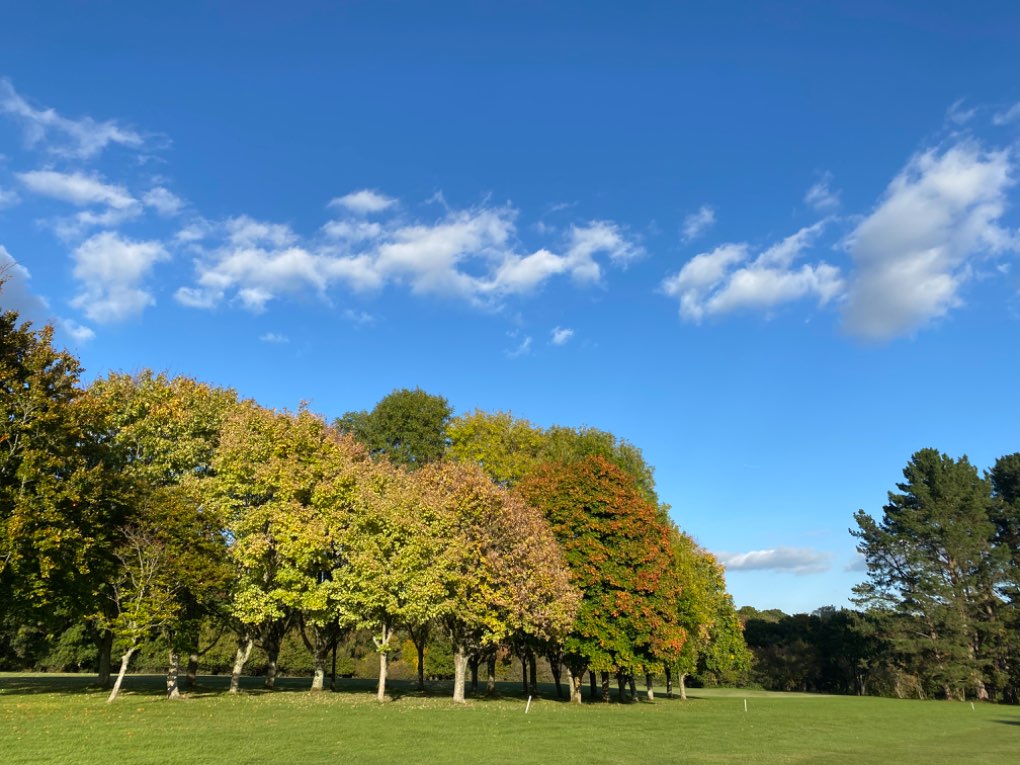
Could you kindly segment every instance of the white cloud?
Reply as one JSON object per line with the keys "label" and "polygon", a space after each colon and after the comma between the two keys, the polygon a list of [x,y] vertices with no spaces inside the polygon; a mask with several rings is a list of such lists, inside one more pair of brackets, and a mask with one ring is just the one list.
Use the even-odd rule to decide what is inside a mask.
{"label": "white cloud", "polygon": [[125,210],[138,204],[124,186],[106,183],[97,176],[86,175],[79,172],[65,173],[49,170],[39,170],[16,174],[18,178],[28,189],[34,193],[71,203],[77,206],[104,205],[117,210]]}
{"label": "white cloud", "polygon": [[993,116],[993,123],[1000,126],[1008,124],[1018,120],[1020,120],[1020,102],[1017,102],[1005,111],[997,113]]}
{"label": "white cloud", "polygon": [[714,225],[716,221],[715,210],[711,206],[703,205],[698,211],[685,216],[682,227],[682,242],[687,243],[699,237]]}
{"label": "white cloud", "polygon": [[290,342],[290,338],[283,334],[272,332],[268,332],[259,337],[260,341],[272,344],[286,344]]}
{"label": "white cloud", "polygon": [[696,255],[677,273],[665,279],[662,284],[663,292],[678,300],[681,317],[697,323],[707,316],[719,315],[742,309],[768,310],[785,303],[813,296],[821,306],[835,299],[844,288],[839,269],[826,263],[808,264],[795,268],[794,263],[817,239],[827,222],[823,220],[799,231],[761,252],[751,261],[751,247],[745,243],[725,244],[709,252]]}
{"label": "white cloud", "polygon": [[949,108],[946,115],[949,120],[954,123],[962,126],[971,120],[977,114],[977,109],[973,107],[965,110],[964,105],[965,99],[961,98],[954,102]]}
{"label": "white cloud", "polygon": [[75,341],[81,343],[87,342],[95,338],[95,332],[90,328],[71,319],[64,319],[60,321],[61,328]]}
{"label": "white cloud", "polygon": [[[520,357],[529,353],[531,348],[532,340],[531,336],[526,336],[513,348],[505,351],[505,355],[511,359]],[[510,337],[516,337],[516,333],[512,333]]]}
{"label": "white cloud", "polygon": [[234,218],[228,219],[225,224],[228,237],[231,244],[240,247],[253,247],[259,245],[278,247],[288,246],[296,242],[298,238],[286,224],[275,224],[258,221],[246,215],[242,215]]}
{"label": "white cloud", "polygon": [[20,200],[19,195],[12,189],[6,189],[0,186],[0,209],[15,206]]}
{"label": "white cloud", "polygon": [[827,171],[821,179],[809,188],[804,197],[804,202],[813,209],[822,213],[832,212],[840,207],[840,191],[831,189],[832,176]]}
{"label": "white cloud", "polygon": [[0,113],[9,115],[21,123],[29,146],[41,146],[54,155],[88,159],[102,152],[108,145],[115,144],[134,148],[141,147],[144,141],[138,133],[111,120],[99,122],[88,116],[75,120],[64,117],[51,108],[35,108],[17,93],[9,80],[0,78]]}
{"label": "white cloud", "polygon": [[348,321],[359,326],[366,326],[374,324],[376,320],[374,316],[364,311],[349,309],[345,309],[343,312],[343,317]]}
{"label": "white cloud", "polygon": [[551,340],[552,344],[559,346],[568,342],[574,336],[574,330],[569,328],[562,328],[558,326],[551,331]]}
{"label": "white cloud", "polygon": [[171,217],[178,214],[184,206],[184,201],[179,197],[164,187],[159,186],[151,189],[142,196],[142,201],[146,206],[154,209],[161,215],[167,217]]}
{"label": "white cloud", "polygon": [[719,552],[715,555],[728,570],[764,570],[797,574],[801,575],[827,572],[831,567],[832,554],[807,548],[777,547],[775,548],[738,553]]}
{"label": "white cloud", "polygon": [[158,241],[132,241],[112,232],[102,232],[85,241],[73,252],[74,276],[81,282],[82,291],[71,301],[72,305],[82,310],[90,319],[102,323],[122,320],[138,314],[155,302],[153,296],[141,286],[157,262],[169,259],[169,255]]}
{"label": "white cloud", "polygon": [[615,223],[598,221],[569,229],[561,255],[545,249],[526,254],[519,252],[515,225],[516,209],[504,206],[447,211],[440,220],[427,223],[392,220],[384,224],[361,221],[335,221],[323,228],[329,241],[303,242],[288,227],[241,217],[187,234],[186,238],[199,252],[196,284],[178,289],[177,300],[192,307],[211,307],[226,299],[236,300],[251,310],[259,310],[277,296],[311,289],[320,293],[337,284],[358,291],[378,289],[388,285],[403,285],[415,293],[456,297],[480,305],[497,305],[504,296],[534,291],[556,274],[569,274],[581,282],[597,281],[601,276],[600,258],[622,265],[641,252]]}
{"label": "white cloud", "polygon": [[329,237],[351,243],[367,241],[379,238],[383,232],[383,227],[377,222],[343,220],[344,221],[330,221],[323,226],[323,232]]}
{"label": "white cloud", "polygon": [[931,149],[915,156],[891,182],[877,208],[861,222],[846,240],[856,268],[842,317],[848,331],[865,339],[884,340],[910,333],[961,305],[960,288],[970,277],[973,260],[1017,248],[1013,234],[999,224],[1006,206],[1006,190],[1014,184],[1012,155],[1006,151],[987,151],[969,140],[942,151]]}
{"label": "white cloud", "polygon": [[396,200],[369,189],[363,189],[334,199],[329,202],[328,206],[334,208],[341,208],[350,212],[360,215],[382,212],[396,204]]}

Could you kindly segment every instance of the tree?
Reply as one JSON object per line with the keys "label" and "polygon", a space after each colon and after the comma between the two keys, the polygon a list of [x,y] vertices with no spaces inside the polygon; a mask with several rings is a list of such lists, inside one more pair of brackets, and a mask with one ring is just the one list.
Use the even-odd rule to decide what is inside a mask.
{"label": "tree", "polygon": [[1002,552],[994,547],[996,528],[992,520],[990,487],[965,457],[955,460],[930,448],[915,453],[904,470],[904,482],[896,484],[900,493],[891,492],[879,522],[861,510],[854,515],[858,528],[851,531],[868,566],[868,581],[854,588],[855,601],[888,616],[890,644],[920,678],[928,692],[939,692],[947,698],[961,698],[968,689],[981,699],[988,696],[986,664],[998,649],[994,644],[999,628],[997,588],[1002,578]]}
{"label": "tree", "polygon": [[454,702],[465,700],[465,678],[469,651],[497,645],[517,633],[539,640],[557,640],[572,624],[580,596],[571,583],[553,533],[539,511],[497,486],[477,467],[438,463],[415,474],[423,497],[423,506],[431,508],[430,522],[432,538],[442,541],[442,552],[433,569],[444,587],[445,598],[440,607],[440,618],[448,629],[454,648]]}
{"label": "tree", "polygon": [[456,461],[479,465],[498,485],[511,488],[532,471],[540,462],[545,439],[543,431],[524,419],[515,418],[508,412],[487,413],[477,409],[452,420],[446,429],[450,443],[448,455]]}
{"label": "tree", "polygon": [[[99,435],[97,410],[82,394],[78,383],[82,369],[74,355],[54,349],[52,326],[36,330],[9,311],[0,314],[0,598],[7,609],[17,607],[48,619],[58,613],[85,620],[109,604],[99,591],[109,581],[116,564],[114,552],[120,542],[120,532],[130,515],[125,482],[111,463],[111,452]],[[99,655],[99,681],[104,686],[110,682],[110,633],[102,631],[95,634]]]}
{"label": "tree", "polygon": [[681,627],[667,616],[655,594],[664,583],[668,568],[668,533],[659,520],[658,508],[645,497],[640,486],[628,473],[599,455],[584,460],[544,464],[518,486],[519,496],[543,512],[562,548],[575,585],[582,592],[582,600],[572,628],[563,641],[563,657],[570,674],[572,701],[579,703],[581,676],[585,670],[617,673],[621,679],[657,662],[656,652],[679,650],[685,638]]}
{"label": "tree", "polygon": [[[135,494],[144,502],[147,494],[171,487],[188,486],[182,491],[161,493],[176,498],[165,506],[178,512],[176,517],[163,513],[161,541],[180,560],[188,560],[190,573],[206,575],[206,581],[191,575],[182,591],[177,618],[165,621],[162,628],[170,650],[167,674],[168,696],[177,699],[181,652],[189,653],[192,662],[197,662],[199,629],[204,616],[219,616],[228,574],[218,519],[206,507],[203,513],[200,482],[212,475],[211,463],[225,416],[236,406],[236,394],[231,390],[218,389],[185,377],[171,378],[147,370],[135,375],[113,373],[94,382],[86,392],[101,414],[100,439],[110,448],[118,471],[135,484]],[[165,532],[172,530],[180,534],[176,539]]]}
{"label": "tree", "polygon": [[[351,617],[339,612],[334,571],[341,563],[345,517],[354,501],[357,482],[367,455],[359,446],[304,409],[295,414],[273,412],[251,404],[243,404],[226,420],[219,448],[212,464],[217,476],[210,483],[210,499],[225,517],[230,559],[234,567],[234,586],[229,608],[239,627],[239,642],[231,689],[237,691],[239,677],[256,639],[270,656],[265,685],[274,686],[276,662],[283,637],[299,616],[321,627]],[[316,649],[316,677],[321,684],[325,647]]]}
{"label": "tree", "polygon": [[1013,703],[1020,703],[1020,453],[1013,453],[999,458],[989,473],[993,494],[992,518],[995,524],[995,543],[1007,563],[1002,593],[1008,607],[1003,610],[1003,643],[1001,655],[995,660],[995,671],[1004,683],[1004,698]]}
{"label": "tree", "polygon": [[351,435],[375,456],[385,456],[393,463],[412,469],[416,469],[443,456],[446,446],[446,427],[452,411],[446,399],[416,388],[395,390],[379,401],[371,412],[348,412],[336,421],[336,426],[340,431]]}

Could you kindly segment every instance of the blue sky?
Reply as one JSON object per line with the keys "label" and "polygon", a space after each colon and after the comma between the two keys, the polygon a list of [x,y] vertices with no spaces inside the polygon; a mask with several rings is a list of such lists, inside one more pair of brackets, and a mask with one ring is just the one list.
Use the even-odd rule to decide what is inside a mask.
{"label": "blue sky", "polygon": [[168,3],[8,3],[0,27],[0,260],[18,263],[2,301],[38,321],[52,320],[92,376],[149,367],[229,385],[269,406],[295,407],[303,400],[330,418],[372,404],[394,388],[419,386],[447,397],[456,410],[507,410],[540,424],[593,425],[641,446],[677,522],[725,560],[736,603],[798,611],[844,602],[861,575],[847,530],[858,507],[877,514],[912,452],[930,445],[988,468],[997,456],[1020,449],[1014,381],[1018,375],[1020,203],[1020,9],[1013,3],[645,3]]}

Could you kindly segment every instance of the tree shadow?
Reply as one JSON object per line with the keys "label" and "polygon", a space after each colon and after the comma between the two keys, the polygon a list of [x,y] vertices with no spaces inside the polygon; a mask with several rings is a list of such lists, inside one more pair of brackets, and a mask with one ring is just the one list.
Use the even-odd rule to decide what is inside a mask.
{"label": "tree shadow", "polygon": [[[42,695],[106,697],[110,689],[98,686],[95,674],[82,675],[47,673],[0,674],[0,697]],[[453,682],[449,680],[428,681],[424,690],[418,690],[416,680],[389,680],[386,694],[389,702],[418,699],[448,700],[453,694]],[[264,676],[245,675],[240,680],[240,695],[259,696],[275,694],[312,694],[310,677],[277,677],[274,689],[264,688]],[[466,690],[466,699],[473,703],[515,702],[526,704],[529,694],[516,681],[498,681],[492,694],[487,691],[483,683],[477,691]],[[122,684],[121,694],[126,696],[160,698],[166,696],[166,677],[160,674],[127,674]],[[185,678],[181,678],[180,691],[185,699],[205,698],[229,695],[230,675],[199,675],[194,685],[189,686]],[[313,693],[344,695],[354,697],[373,697],[377,692],[377,681],[373,678],[337,678],[335,690],[330,690],[328,678],[325,689]],[[538,684],[538,693],[531,698],[533,703],[570,704],[569,693],[565,685],[558,695],[555,683]],[[583,704],[606,704],[599,695],[592,700],[587,692],[583,696]],[[622,704],[648,704],[642,693],[637,698],[625,700]],[[655,701],[678,701],[677,696],[670,699],[657,693]],[[607,704],[620,705],[620,701],[614,693]]]}
{"label": "tree shadow", "polygon": [[1016,719],[999,719],[991,721],[993,722],[1006,725],[1020,726],[1020,720]]}

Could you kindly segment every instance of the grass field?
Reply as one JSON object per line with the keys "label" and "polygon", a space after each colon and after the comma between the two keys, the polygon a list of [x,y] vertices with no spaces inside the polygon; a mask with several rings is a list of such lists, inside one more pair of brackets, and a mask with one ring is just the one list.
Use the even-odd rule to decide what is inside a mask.
{"label": "grass field", "polygon": [[1010,763],[1020,758],[1020,708],[963,703],[909,701],[726,690],[694,690],[688,702],[658,698],[654,703],[570,705],[545,698],[533,703],[527,716],[519,688],[505,685],[502,698],[453,705],[439,684],[432,695],[417,694],[396,682],[392,701],[382,706],[375,702],[370,681],[344,681],[339,693],[307,693],[307,680],[284,679],[276,693],[262,693],[255,678],[248,678],[244,694],[229,697],[222,677],[201,678],[201,688],[178,703],[161,698],[159,677],[128,676],[123,694],[112,706],[105,703],[106,694],[89,687],[90,677],[0,674],[0,763],[4,765],[50,764],[101,765],[234,763],[304,765],[355,763],[590,763],[837,763],[844,765],[875,763]]}

